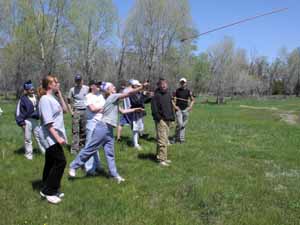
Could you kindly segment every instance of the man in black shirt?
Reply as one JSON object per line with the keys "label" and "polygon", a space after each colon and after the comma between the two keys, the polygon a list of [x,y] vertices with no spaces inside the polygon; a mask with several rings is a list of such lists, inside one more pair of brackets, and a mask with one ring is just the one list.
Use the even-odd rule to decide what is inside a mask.
{"label": "man in black shirt", "polygon": [[155,122],[157,135],[157,158],[161,166],[168,166],[172,162],[167,159],[167,149],[169,142],[169,127],[171,122],[175,120],[173,108],[172,97],[170,93],[169,93],[167,80],[161,78],[158,83],[158,87],[155,92],[151,102],[152,115]]}
{"label": "man in black shirt", "polygon": [[176,121],[177,123],[176,128],[175,141],[182,143],[185,141],[185,128],[187,124],[188,120],[189,113],[191,110],[193,106],[194,102],[194,98],[191,91],[187,88],[187,82],[186,78],[181,78],[179,82],[179,87],[174,94],[174,99],[176,114]]}

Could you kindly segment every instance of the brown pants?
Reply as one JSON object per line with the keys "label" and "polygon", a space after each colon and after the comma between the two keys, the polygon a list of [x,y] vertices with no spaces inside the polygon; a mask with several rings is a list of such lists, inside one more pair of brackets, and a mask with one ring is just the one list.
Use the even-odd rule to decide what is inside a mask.
{"label": "brown pants", "polygon": [[156,122],[157,141],[157,156],[156,156],[159,161],[163,161],[167,160],[167,149],[169,142],[168,138],[169,136],[169,130],[170,122],[168,121],[161,120],[158,122]]}

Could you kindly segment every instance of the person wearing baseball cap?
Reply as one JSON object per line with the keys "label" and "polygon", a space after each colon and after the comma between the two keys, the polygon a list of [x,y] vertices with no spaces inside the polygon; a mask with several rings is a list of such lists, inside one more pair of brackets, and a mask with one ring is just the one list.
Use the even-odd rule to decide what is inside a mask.
{"label": "person wearing baseball cap", "polygon": [[[85,99],[85,103],[87,108],[86,113],[87,113],[86,134],[86,144],[91,140],[91,136],[95,128],[97,123],[101,120],[102,116],[102,109],[105,103],[105,99],[100,91],[100,87],[102,83],[100,80],[100,82],[96,80],[91,80],[89,83],[90,92],[86,95]],[[94,153],[94,155],[84,164],[86,175],[89,176],[93,176],[103,171],[103,169],[101,165],[100,160],[99,152],[98,151]]]}
{"label": "person wearing baseball cap", "polygon": [[44,155],[45,150],[41,143],[38,133],[40,128],[38,119],[39,121],[38,103],[33,84],[30,79],[23,84],[24,94],[18,102],[16,109],[16,122],[19,126],[23,128],[24,134],[25,157],[29,160],[33,160],[32,134],[33,133],[34,135],[40,150]]}
{"label": "person wearing baseball cap", "polygon": [[[134,112],[130,114],[131,116],[132,122],[131,126],[132,130],[132,140],[134,148],[138,150],[142,150],[142,148],[139,143],[139,137],[144,135],[144,116],[145,118],[147,112],[144,111],[140,112]],[[145,103],[150,103],[151,101],[152,96],[149,95],[148,92],[144,91],[140,91],[129,97],[131,108],[145,108]],[[133,89],[136,88],[140,87],[142,84],[137,80],[133,79],[130,83],[131,83]]]}
{"label": "person wearing baseball cap", "polygon": [[105,97],[105,103],[103,107],[101,121],[97,122],[93,132],[90,139],[85,146],[71,163],[69,170],[69,177],[76,177],[76,170],[85,164],[98,150],[102,146],[104,150],[105,155],[110,176],[118,183],[124,182],[126,180],[118,173],[115,160],[113,128],[117,127],[118,123],[118,112],[125,113],[129,113],[137,111],[141,111],[144,109],[138,108],[125,110],[119,107],[119,100],[123,99],[131,95],[140,91],[149,84],[145,83],[141,86],[126,93],[117,93],[116,88],[112,83],[108,82],[102,82],[100,88],[103,92]]}
{"label": "person wearing baseball cap", "polygon": [[175,92],[173,96],[173,101],[175,106],[176,116],[176,131],[175,136],[173,142],[177,142],[182,143],[185,141],[185,129],[188,121],[189,113],[192,109],[194,102],[194,98],[192,93],[187,87],[187,79],[183,77],[179,79],[179,87]]}
{"label": "person wearing baseball cap", "polygon": [[[131,113],[127,113],[129,114],[121,114],[120,116],[118,125],[117,130],[117,141],[120,142],[121,142],[121,138],[123,127],[127,125],[130,126],[132,125],[132,118]],[[126,93],[132,90],[133,89],[132,84],[132,79],[131,79],[126,83],[128,83],[127,87],[126,84],[122,90],[120,90],[120,93]],[[122,101],[123,108],[126,110],[130,108],[131,108],[130,100],[129,97],[125,97],[127,98],[123,98]]]}
{"label": "person wearing baseball cap", "polygon": [[85,135],[86,121],[86,112],[85,97],[89,92],[89,87],[83,84],[83,80],[81,75],[80,74],[76,74],[74,78],[75,84],[75,86],[70,89],[68,97],[68,108],[72,115],[72,140],[71,153],[73,154],[77,154],[82,147],[84,147],[86,134]]}

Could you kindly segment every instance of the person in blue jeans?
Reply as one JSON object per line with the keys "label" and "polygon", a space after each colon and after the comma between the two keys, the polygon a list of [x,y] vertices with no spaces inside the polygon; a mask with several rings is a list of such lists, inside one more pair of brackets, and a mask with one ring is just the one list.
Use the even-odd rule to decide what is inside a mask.
{"label": "person in blue jeans", "polygon": [[113,178],[119,183],[120,183],[126,180],[118,174],[116,167],[114,152],[114,145],[113,128],[117,127],[118,119],[118,112],[127,113],[145,110],[141,108],[135,108],[126,110],[126,111],[119,107],[118,104],[119,100],[127,97],[142,90],[146,86],[148,86],[148,83],[145,83],[139,87],[132,90],[126,93],[116,93],[116,88],[112,83],[108,82],[102,82],[101,87],[102,91],[104,91],[106,99],[105,105],[103,107],[103,115],[101,121],[97,123],[95,128],[92,134],[91,139],[84,148],[80,152],[75,159],[70,165],[69,172],[70,177],[76,177],[76,169],[80,168],[98,149],[101,145],[104,149],[104,151],[107,162],[110,175]]}
{"label": "person in blue jeans", "polygon": [[[100,87],[101,83],[95,80],[91,80],[89,83],[90,91],[85,97],[85,104],[87,108],[86,113],[87,120],[86,127],[86,145],[91,138],[92,133],[96,126],[97,122],[101,120],[103,113],[102,115],[102,110],[105,103],[105,99],[100,91]],[[98,151],[85,163],[85,167],[86,175],[89,176],[93,176],[97,174],[97,172],[99,172],[103,171],[102,167],[101,166],[99,153]]]}

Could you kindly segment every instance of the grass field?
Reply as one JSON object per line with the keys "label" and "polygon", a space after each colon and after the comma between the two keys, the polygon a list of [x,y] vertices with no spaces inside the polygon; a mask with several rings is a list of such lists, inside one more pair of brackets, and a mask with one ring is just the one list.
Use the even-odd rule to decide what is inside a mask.
{"label": "grass field", "polygon": [[[22,130],[14,124],[14,114],[15,102],[2,102],[0,106],[4,112],[0,119],[0,224],[6,225],[23,224],[41,225],[124,224],[133,225],[140,224],[151,225],[184,224],[249,225],[291,225],[300,224],[300,126],[296,116],[300,113],[299,99],[292,98],[287,100],[269,100],[263,101],[249,100],[233,101],[221,106],[210,104],[197,104],[192,112],[187,132],[187,143],[171,145],[168,152],[173,165],[164,169],[152,160],[155,153],[154,128],[149,111],[146,121],[146,132],[150,133],[150,140],[141,140],[144,151],[138,152],[128,145],[126,139],[120,144],[116,144],[116,162],[120,174],[126,178],[126,182],[119,185],[105,176],[85,177],[83,171],[78,173],[79,178],[72,181],[67,179],[67,168],[62,181],[62,189],[66,196],[60,205],[51,205],[40,199],[38,191],[44,160],[43,155],[36,153],[33,161],[25,160],[22,150]],[[290,123],[281,115],[294,115],[295,123]],[[70,138],[70,115],[65,117],[67,130]],[[67,159],[69,164],[74,157],[66,150]],[[129,129],[125,128],[124,137],[130,137]],[[103,162],[105,163],[102,150],[99,152]]]}

